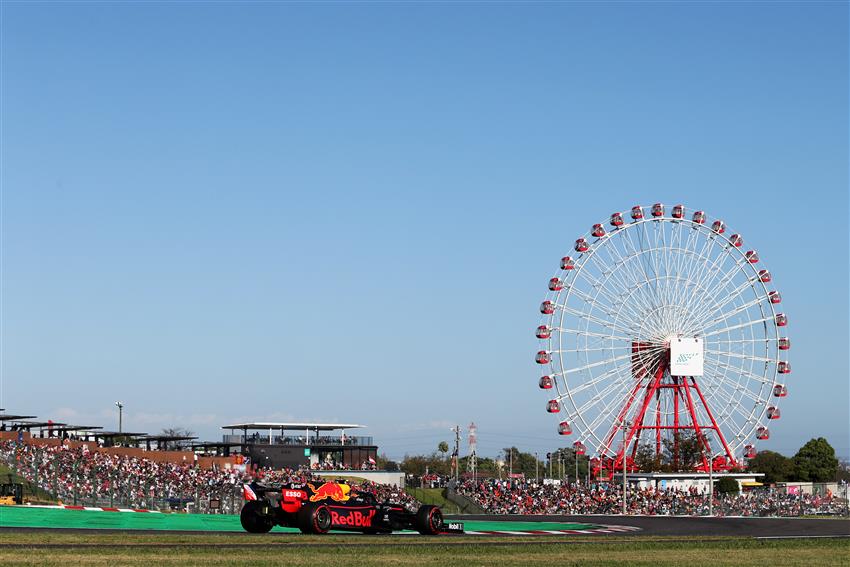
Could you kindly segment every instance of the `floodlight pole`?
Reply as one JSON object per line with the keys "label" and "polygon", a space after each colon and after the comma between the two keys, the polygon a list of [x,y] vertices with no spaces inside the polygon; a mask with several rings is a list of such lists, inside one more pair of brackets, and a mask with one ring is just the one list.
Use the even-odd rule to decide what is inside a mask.
{"label": "floodlight pole", "polygon": [[538,452],[534,452],[535,458],[535,481],[539,481],[539,463]]}
{"label": "floodlight pole", "polygon": [[115,404],[118,407],[119,411],[119,433],[123,433],[123,422],[122,424],[123,418],[123,403],[119,401],[116,401]]}

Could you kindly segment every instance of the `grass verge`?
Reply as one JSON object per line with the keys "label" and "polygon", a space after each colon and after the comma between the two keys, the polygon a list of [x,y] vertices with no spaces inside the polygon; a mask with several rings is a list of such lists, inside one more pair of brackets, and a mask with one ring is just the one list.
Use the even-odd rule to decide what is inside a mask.
{"label": "grass verge", "polygon": [[0,564],[5,565],[212,565],[291,565],[295,566],[340,565],[365,566],[404,565],[476,566],[498,565],[547,566],[558,565],[723,566],[808,565],[845,566],[850,564],[850,541],[843,539],[755,540],[747,538],[725,538],[589,537],[502,537],[336,536],[256,536],[245,534],[199,536],[171,534],[94,534],[16,531],[0,533]]}
{"label": "grass verge", "polygon": [[457,505],[447,500],[444,494],[446,489],[440,488],[405,488],[406,492],[415,498],[421,503],[426,504],[436,505],[440,507],[444,514],[457,514],[461,513]]}
{"label": "grass verge", "polygon": [[4,463],[0,463],[0,483],[19,483],[23,484],[23,494],[24,502],[30,502],[36,504],[53,504],[57,501],[52,494],[38,487],[32,482],[19,475],[10,467]]}

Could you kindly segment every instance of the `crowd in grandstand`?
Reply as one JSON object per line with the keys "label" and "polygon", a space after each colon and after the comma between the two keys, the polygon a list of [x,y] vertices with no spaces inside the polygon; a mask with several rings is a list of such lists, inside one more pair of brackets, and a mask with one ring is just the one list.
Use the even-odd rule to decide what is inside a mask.
{"label": "crowd in grandstand", "polygon": [[324,470],[361,470],[365,471],[372,470],[377,470],[377,463],[373,460],[365,460],[359,465],[352,465],[329,459],[321,462],[317,462],[311,465],[310,469],[319,471]]}
{"label": "crowd in grandstand", "polygon": [[[7,462],[22,476],[66,503],[79,500],[84,503],[138,507],[165,507],[206,511],[214,501],[219,502],[219,510],[233,512],[241,506],[241,483],[257,477],[267,484],[316,482],[321,480],[308,470],[270,470],[247,467],[219,468],[200,468],[190,461],[184,464],[161,462],[139,457],[113,455],[105,452],[67,445],[40,446],[0,441],[0,460]],[[476,502],[488,512],[498,514],[619,514],[622,510],[622,489],[620,484],[595,483],[590,485],[558,484],[519,479],[504,480],[480,479],[463,481],[456,490]],[[847,514],[847,501],[834,495],[785,494],[767,489],[736,494],[714,494],[713,512],[719,515],[754,516],[795,516],[813,514]],[[709,507],[708,494],[693,487],[688,490],[629,489],[627,504],[629,514],[664,515],[706,515]],[[380,501],[390,500],[415,507],[417,502],[401,488],[366,482],[352,487],[355,492],[373,492]],[[445,486],[449,478],[436,475],[408,478],[411,485],[436,488]]]}
{"label": "crowd in grandstand", "polygon": [[[319,479],[306,470],[284,469],[280,470],[223,468],[201,468],[190,462],[182,464],[155,461],[144,458],[113,455],[100,451],[90,450],[83,446],[75,448],[68,445],[41,446],[0,441],[0,460],[8,463],[21,475],[64,502],[77,501],[112,505],[118,503],[132,507],[168,506],[179,509],[194,505],[198,509],[205,509],[211,500],[217,500],[222,510],[241,505],[241,484],[257,477],[267,484],[315,482]],[[412,504],[416,501],[400,488],[367,483],[354,486],[353,490],[373,492],[380,501],[390,499],[403,504]]]}
{"label": "crowd in grandstand", "polygon": [[153,461],[149,459],[114,455],[80,446],[75,448],[67,445],[43,446],[5,442],[0,444],[0,459],[9,463],[30,482],[34,482],[66,503],[76,499],[102,503],[119,501],[135,508],[154,500],[181,503],[204,500],[232,491],[241,480],[240,473],[233,469],[206,469],[198,467],[192,462],[181,464]]}
{"label": "crowd in grandstand", "polygon": [[[589,486],[572,484],[546,484],[533,481],[485,479],[476,481],[468,480],[458,485],[458,492],[470,498],[489,512],[499,514],[618,514],[622,512],[622,488],[621,484],[595,483]],[[713,512],[718,515],[751,516],[797,516],[809,514],[846,514],[847,501],[834,495],[785,494],[765,489],[737,494],[714,494]],[[709,494],[692,486],[689,490],[673,489],[630,489],[627,494],[627,509],[629,514],[660,515],[706,515],[709,511]]]}

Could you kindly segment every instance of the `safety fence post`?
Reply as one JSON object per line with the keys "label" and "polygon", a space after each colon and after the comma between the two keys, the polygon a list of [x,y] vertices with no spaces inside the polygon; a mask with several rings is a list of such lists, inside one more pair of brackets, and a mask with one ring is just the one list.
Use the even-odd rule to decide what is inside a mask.
{"label": "safety fence post", "polygon": [[73,505],[77,506],[78,490],[78,481],[77,468],[77,464],[78,463],[74,462],[73,467],[73,475],[72,479],[73,485]]}

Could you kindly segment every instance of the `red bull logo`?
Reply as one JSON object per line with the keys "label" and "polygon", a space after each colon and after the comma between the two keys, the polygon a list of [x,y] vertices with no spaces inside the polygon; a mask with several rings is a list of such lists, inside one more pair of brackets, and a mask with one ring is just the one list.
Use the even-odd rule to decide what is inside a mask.
{"label": "red bull logo", "polygon": [[309,482],[307,485],[314,494],[308,499],[312,502],[316,502],[329,499],[339,502],[346,502],[349,498],[350,487],[348,485],[329,482],[321,485],[317,488]]}
{"label": "red bull logo", "polygon": [[332,525],[351,527],[372,527],[372,520],[375,514],[375,510],[371,510],[365,513],[358,511],[354,511],[342,514],[335,511],[331,511]]}

